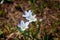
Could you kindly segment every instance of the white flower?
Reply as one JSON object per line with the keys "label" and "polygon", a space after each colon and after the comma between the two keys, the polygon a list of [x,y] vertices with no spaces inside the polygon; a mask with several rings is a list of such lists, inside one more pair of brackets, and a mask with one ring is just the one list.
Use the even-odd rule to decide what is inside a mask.
{"label": "white flower", "polygon": [[44,19],[40,18],[39,21],[42,22],[43,20]]}
{"label": "white flower", "polygon": [[35,19],[36,15],[32,15],[32,11],[31,10],[27,11],[29,12],[25,11],[25,15],[22,16],[27,18],[26,19],[30,22],[34,22],[37,21],[36,17]]}
{"label": "white flower", "polygon": [[25,11],[25,15],[21,15],[24,17],[28,17],[33,15],[32,14],[31,10],[27,11],[29,12]]}
{"label": "white flower", "polygon": [[24,21],[22,19],[20,24],[18,24],[19,29],[20,27],[22,31],[23,31],[29,28],[29,26],[28,28],[29,22],[24,23]]}
{"label": "white flower", "polygon": [[4,1],[5,0],[0,0],[0,4],[2,4]]}
{"label": "white flower", "polygon": [[32,15],[34,16],[26,17],[27,20],[29,20],[29,22],[33,22],[37,21],[37,19],[36,17],[35,19],[36,15]]}

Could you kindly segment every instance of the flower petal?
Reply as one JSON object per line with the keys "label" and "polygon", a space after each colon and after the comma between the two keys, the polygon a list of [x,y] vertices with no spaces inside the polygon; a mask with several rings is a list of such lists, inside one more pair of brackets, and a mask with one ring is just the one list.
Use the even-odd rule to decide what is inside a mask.
{"label": "flower petal", "polygon": [[36,19],[35,17],[34,22],[38,20]]}
{"label": "flower petal", "polygon": [[29,22],[24,23],[28,26],[29,24]]}
{"label": "flower petal", "polygon": [[21,28],[22,31],[26,30],[27,28],[28,30],[28,26],[27,25],[23,25]]}
{"label": "flower petal", "polygon": [[25,11],[25,13],[24,11],[25,15],[29,12]]}
{"label": "flower petal", "polygon": [[27,20],[30,20],[30,18],[26,17]]}
{"label": "flower petal", "polygon": [[0,2],[1,5],[4,1],[5,0],[3,0]]}
{"label": "flower petal", "polygon": [[43,20],[41,17],[39,21],[42,22]]}
{"label": "flower petal", "polygon": [[26,15],[21,15],[24,17],[26,17]]}
{"label": "flower petal", "polygon": [[22,19],[20,24],[23,25],[24,23],[24,21]]}
{"label": "flower petal", "polygon": [[37,15],[33,15],[33,18],[37,17],[35,16]]}
{"label": "flower petal", "polygon": [[20,28],[21,28],[21,24],[16,25]]}
{"label": "flower petal", "polygon": [[32,11],[30,9],[29,11],[29,15],[32,15]]}

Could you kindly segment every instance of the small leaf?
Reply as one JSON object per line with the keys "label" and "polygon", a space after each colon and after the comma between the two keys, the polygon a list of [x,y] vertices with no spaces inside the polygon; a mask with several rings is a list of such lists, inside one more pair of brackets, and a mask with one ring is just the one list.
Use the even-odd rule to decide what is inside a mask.
{"label": "small leaf", "polygon": [[29,35],[29,31],[27,30],[25,31],[24,32],[25,35]]}
{"label": "small leaf", "polygon": [[20,29],[22,28],[17,27],[17,28],[20,33],[22,33],[24,32]]}
{"label": "small leaf", "polygon": [[40,7],[40,11],[42,14],[42,12],[44,8],[44,2],[41,2]]}
{"label": "small leaf", "polygon": [[60,2],[58,5],[58,8],[60,8]]}
{"label": "small leaf", "polygon": [[24,34],[24,36],[32,39],[29,33],[29,31],[25,31]]}
{"label": "small leaf", "polygon": [[34,31],[34,27],[30,27],[32,28],[28,29],[32,32]]}
{"label": "small leaf", "polygon": [[44,39],[44,40],[48,40],[48,38],[47,34],[45,34]]}
{"label": "small leaf", "polygon": [[0,35],[3,34],[3,33],[0,29]]}
{"label": "small leaf", "polygon": [[53,39],[56,40],[56,38]]}

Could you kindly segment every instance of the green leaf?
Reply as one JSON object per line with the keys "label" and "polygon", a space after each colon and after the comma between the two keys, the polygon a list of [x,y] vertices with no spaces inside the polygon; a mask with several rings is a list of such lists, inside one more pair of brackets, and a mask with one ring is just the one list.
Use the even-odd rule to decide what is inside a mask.
{"label": "green leaf", "polygon": [[52,38],[55,40],[56,40],[56,38]]}
{"label": "green leaf", "polygon": [[20,29],[22,28],[17,27],[17,28],[20,33],[22,33],[24,32]]}
{"label": "green leaf", "polygon": [[28,31],[24,31],[24,36],[32,39],[30,35],[30,32],[27,30]]}
{"label": "green leaf", "polygon": [[30,0],[31,5],[33,13],[36,13],[35,1],[37,0]]}
{"label": "green leaf", "polygon": [[38,26],[36,33],[35,31],[34,37],[37,36],[37,35],[40,31],[40,22],[38,20],[38,24],[37,22]]}
{"label": "green leaf", "polygon": [[40,25],[38,28],[38,29],[34,35],[35,36],[39,33],[40,29]]}
{"label": "green leaf", "polygon": [[42,14],[44,7],[44,2],[41,2],[40,7],[40,11]]}
{"label": "green leaf", "polygon": [[3,33],[0,29],[0,35],[3,34]]}
{"label": "green leaf", "polygon": [[48,40],[48,37],[46,33],[45,32],[44,40]]}
{"label": "green leaf", "polygon": [[0,9],[0,16],[3,12],[2,9],[1,11]]}
{"label": "green leaf", "polygon": [[60,2],[58,5],[58,8],[60,8]]}
{"label": "green leaf", "polygon": [[29,31],[27,30],[25,31],[24,32],[25,35],[29,35]]}

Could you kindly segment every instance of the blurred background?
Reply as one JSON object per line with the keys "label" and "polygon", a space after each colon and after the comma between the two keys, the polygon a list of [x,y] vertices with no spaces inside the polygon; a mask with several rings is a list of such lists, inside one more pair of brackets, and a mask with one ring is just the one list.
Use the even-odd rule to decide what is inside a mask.
{"label": "blurred background", "polygon": [[[0,3],[0,40],[60,40],[60,0],[1,0]],[[33,31],[30,32],[29,33],[30,36],[25,36],[23,32],[22,35],[20,33],[17,27],[17,26],[21,20],[28,21],[26,19],[21,16],[25,13],[23,12],[27,10],[28,12],[28,10],[32,10],[33,14],[36,14],[36,18],[38,19],[42,18],[43,19],[42,22],[38,22],[37,24],[37,22],[33,23],[30,24],[29,27],[31,27],[31,24],[36,27],[34,27],[34,28],[33,32],[34,31],[32,35],[31,32]],[[37,25],[41,26],[40,27],[38,31]],[[35,33],[38,35],[35,35],[36,37],[33,36],[34,32]],[[31,38],[29,37],[31,36]],[[27,31],[27,33],[28,33],[28,32]],[[36,32],[37,32],[38,33],[36,33]]]}

